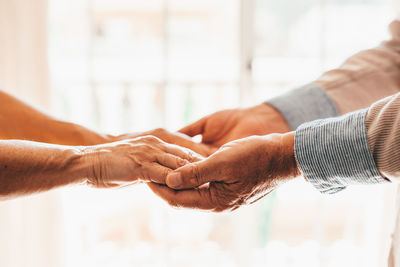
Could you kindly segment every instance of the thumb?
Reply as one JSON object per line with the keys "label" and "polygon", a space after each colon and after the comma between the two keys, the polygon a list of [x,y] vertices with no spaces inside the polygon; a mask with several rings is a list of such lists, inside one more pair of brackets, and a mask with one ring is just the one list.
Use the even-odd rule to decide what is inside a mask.
{"label": "thumb", "polygon": [[179,132],[187,135],[191,137],[193,137],[200,134],[203,134],[205,125],[207,121],[207,117],[205,117],[179,130]]}
{"label": "thumb", "polygon": [[200,186],[206,183],[216,181],[221,181],[223,178],[223,174],[220,170],[219,165],[216,159],[211,157],[201,161],[195,163],[191,163],[184,166],[172,172],[168,175],[166,179],[166,183],[170,188],[175,189],[184,189],[195,188]]}

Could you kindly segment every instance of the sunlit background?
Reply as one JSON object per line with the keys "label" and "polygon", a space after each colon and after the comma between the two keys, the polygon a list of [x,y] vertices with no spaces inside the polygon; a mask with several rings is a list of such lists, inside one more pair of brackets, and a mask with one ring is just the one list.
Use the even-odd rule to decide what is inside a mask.
{"label": "sunlit background", "polygon": [[[60,118],[76,122],[102,132],[115,134],[140,131],[163,127],[173,131],[207,114],[221,109],[253,105],[314,80],[324,71],[338,66],[348,57],[360,50],[372,47],[389,37],[387,26],[395,16],[394,2],[389,0],[105,0],[40,0],[34,1],[14,0],[0,0],[0,31],[0,62],[9,63],[0,67],[0,86],[31,103],[38,105]],[[256,204],[228,214],[216,214],[172,209],[158,199],[144,186],[109,191],[74,187],[0,205],[0,266],[9,267],[115,267],[142,266],[167,267],[200,266],[247,267],[270,266],[279,267],[310,266],[373,267],[384,266],[390,234],[393,209],[393,189],[380,186],[356,187],[334,196],[323,196],[307,183],[301,180],[286,185]],[[33,83],[25,81],[35,80],[38,70],[45,83]]]}

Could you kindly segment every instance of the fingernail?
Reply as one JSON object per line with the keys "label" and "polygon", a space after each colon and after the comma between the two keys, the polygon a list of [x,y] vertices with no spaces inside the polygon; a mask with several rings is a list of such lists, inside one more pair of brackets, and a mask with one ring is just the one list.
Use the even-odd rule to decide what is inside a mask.
{"label": "fingernail", "polygon": [[182,178],[180,173],[174,173],[170,174],[167,178],[167,182],[166,180],[168,186],[173,187],[177,187],[181,185],[182,183]]}

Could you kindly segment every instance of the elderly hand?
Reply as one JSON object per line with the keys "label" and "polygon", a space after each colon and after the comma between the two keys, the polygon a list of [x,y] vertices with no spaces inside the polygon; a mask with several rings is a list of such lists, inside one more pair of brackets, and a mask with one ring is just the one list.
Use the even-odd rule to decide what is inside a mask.
{"label": "elderly hand", "polygon": [[274,133],[282,133],[289,132],[291,129],[285,119],[276,109],[269,105],[265,104],[261,104],[251,108],[227,110],[220,111],[205,117],[194,123],[187,126],[179,131],[191,137],[198,135],[202,135],[202,142],[215,147],[219,147],[231,141],[250,136],[257,135],[264,135]]}
{"label": "elderly hand", "polygon": [[141,181],[151,181],[157,183],[164,183],[167,176],[171,171],[185,165],[202,159],[201,156],[187,149],[172,144],[168,144],[153,136],[146,136],[134,139],[93,146],[83,147],[82,150],[84,165],[87,166],[88,172],[86,176],[88,184],[101,188],[121,186],[127,185]]}
{"label": "elderly hand", "polygon": [[189,164],[176,170],[168,175],[166,181],[167,186],[153,183],[149,183],[150,188],[158,195],[173,206],[218,211],[233,210],[243,205],[255,202],[269,193],[280,184],[299,175],[299,173],[294,154],[294,132],[285,134],[277,134],[260,137],[251,137],[235,141],[222,146],[217,152],[208,158],[198,162]]}
{"label": "elderly hand", "polygon": [[154,136],[169,144],[175,144],[179,146],[187,148],[199,154],[204,156],[208,156],[217,150],[216,149],[208,145],[196,143],[191,138],[184,134],[180,133],[173,133],[161,128],[156,129],[147,132],[131,134],[127,134],[116,136],[110,136],[110,139],[112,142],[135,138],[143,136]]}

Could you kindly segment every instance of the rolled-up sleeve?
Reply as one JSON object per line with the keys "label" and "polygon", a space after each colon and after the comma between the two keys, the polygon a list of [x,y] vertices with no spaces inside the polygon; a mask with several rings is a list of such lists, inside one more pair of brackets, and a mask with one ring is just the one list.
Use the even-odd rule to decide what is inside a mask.
{"label": "rolled-up sleeve", "polygon": [[267,101],[267,103],[275,107],[286,119],[292,129],[294,130],[303,123],[319,119],[338,116],[339,113],[335,105],[329,96],[316,84],[310,83],[290,92]]}
{"label": "rolled-up sleeve", "polygon": [[344,189],[349,185],[358,184],[375,184],[389,182],[381,176],[376,165],[369,146],[365,121],[368,109],[364,109],[339,117],[313,121],[302,125],[297,129],[295,137],[295,153],[298,164],[304,176],[322,193],[335,193]]}

